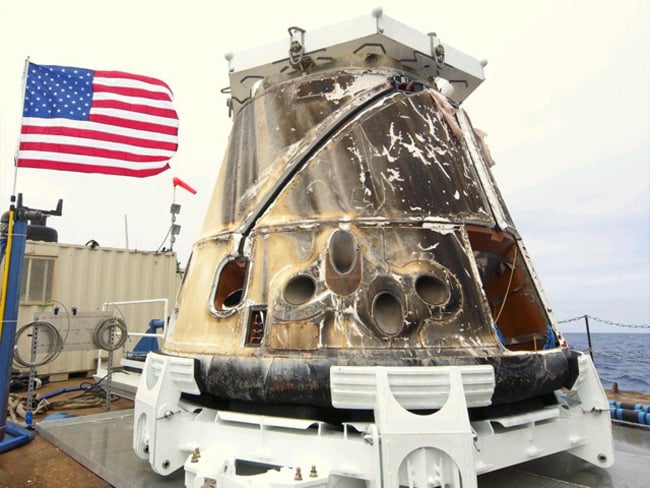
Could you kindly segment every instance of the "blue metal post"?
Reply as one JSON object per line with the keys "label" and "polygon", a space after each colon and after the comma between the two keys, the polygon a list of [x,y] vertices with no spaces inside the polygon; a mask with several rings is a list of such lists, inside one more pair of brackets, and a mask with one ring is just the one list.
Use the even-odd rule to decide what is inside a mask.
{"label": "blue metal post", "polygon": [[[0,442],[4,439],[6,431],[6,419],[12,367],[19,302],[24,259],[27,223],[20,214],[22,209],[18,208],[12,228],[8,229],[8,233],[12,233],[12,240],[11,249],[6,249],[5,254],[10,253],[9,273],[5,299],[4,315],[2,319],[2,333],[0,339]],[[7,246],[5,242],[0,248]]]}

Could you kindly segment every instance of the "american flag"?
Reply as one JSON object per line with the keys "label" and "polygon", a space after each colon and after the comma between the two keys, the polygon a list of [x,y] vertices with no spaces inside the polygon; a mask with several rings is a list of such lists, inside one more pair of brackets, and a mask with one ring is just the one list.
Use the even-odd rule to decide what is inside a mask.
{"label": "american flag", "polygon": [[172,105],[172,91],[163,81],[154,78],[116,71],[99,71],[73,67],[40,65],[28,63],[25,96],[17,166],[46,169],[143,177],[157,174],[169,168],[169,160],[176,152],[178,145],[178,117]]}

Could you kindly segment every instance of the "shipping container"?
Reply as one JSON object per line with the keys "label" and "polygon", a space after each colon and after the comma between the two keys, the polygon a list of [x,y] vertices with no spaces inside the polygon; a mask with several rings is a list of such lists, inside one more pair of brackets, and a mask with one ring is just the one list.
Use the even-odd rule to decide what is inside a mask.
{"label": "shipping container", "polygon": [[[127,304],[111,305],[109,303],[155,299],[166,299],[171,309],[181,278],[176,255],[172,252],[156,252],[102,247],[91,241],[88,245],[81,245],[34,241],[27,240],[26,247],[17,328],[17,355],[31,363],[31,332],[34,328],[26,327],[21,335],[21,328],[28,325],[42,315],[52,315],[55,311],[65,318],[69,314],[97,311],[104,309],[112,311],[116,317],[123,319],[129,332],[145,332],[151,319],[161,319],[166,322],[163,302],[140,304]],[[38,374],[63,374],[94,370],[97,364],[97,350],[65,350],[51,363],[37,367]],[[132,350],[139,338],[135,337],[128,340],[115,354],[116,363],[127,351]],[[36,360],[46,355],[40,350]],[[65,324],[60,335],[66,336]],[[42,347],[46,337],[40,341]]]}

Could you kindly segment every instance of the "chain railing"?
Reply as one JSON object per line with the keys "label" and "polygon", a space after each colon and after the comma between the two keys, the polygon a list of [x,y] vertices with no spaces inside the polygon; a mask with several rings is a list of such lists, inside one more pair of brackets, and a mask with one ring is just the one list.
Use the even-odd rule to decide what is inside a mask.
{"label": "chain railing", "polygon": [[595,352],[599,355],[615,359],[621,361],[642,363],[646,364],[650,364],[650,359],[642,358],[633,358],[621,356],[609,351],[605,351],[601,349],[594,350],[592,346],[589,321],[590,320],[601,323],[618,327],[633,329],[650,329],[650,325],[646,324],[629,324],[611,321],[586,314],[558,321],[558,324],[568,323],[577,321],[584,320],[588,344],[587,350],[593,361],[594,353]]}
{"label": "chain railing", "polygon": [[558,321],[559,324],[572,322],[580,320],[584,320],[586,318],[602,323],[619,327],[629,328],[636,329],[650,329],[650,324],[627,324],[619,322],[615,322],[589,315],[581,315],[575,317]]}

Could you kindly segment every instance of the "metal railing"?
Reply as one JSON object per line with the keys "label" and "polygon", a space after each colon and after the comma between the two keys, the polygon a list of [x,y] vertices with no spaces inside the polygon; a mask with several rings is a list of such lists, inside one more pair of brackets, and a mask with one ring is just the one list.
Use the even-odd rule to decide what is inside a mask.
{"label": "metal railing", "polygon": [[[106,380],[106,411],[110,411],[110,403],[112,384],[112,377],[114,368],[113,361],[113,351],[108,351],[107,366],[105,371],[102,369],[102,350],[98,349],[96,376],[102,376],[105,372]],[[163,322],[166,322],[168,314],[168,299],[163,298],[161,299],[149,299],[139,300],[119,301],[105,302],[102,306],[103,311],[112,306],[121,314],[121,310],[117,306],[132,305],[139,305],[157,303],[163,304]],[[127,327],[127,338],[138,337],[150,337],[158,339],[164,338],[164,333],[151,333],[129,332]]]}

